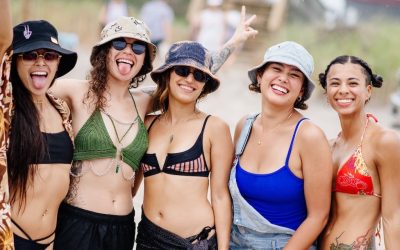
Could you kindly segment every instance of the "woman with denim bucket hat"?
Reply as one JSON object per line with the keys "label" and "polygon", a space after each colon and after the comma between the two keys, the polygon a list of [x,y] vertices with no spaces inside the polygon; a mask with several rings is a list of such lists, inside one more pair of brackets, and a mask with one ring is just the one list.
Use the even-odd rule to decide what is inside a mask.
{"label": "woman with denim bucket hat", "polygon": [[375,249],[374,236],[379,236],[381,216],[383,224],[385,249],[400,249],[400,191],[399,187],[400,175],[400,168],[398,164],[400,160],[400,138],[397,132],[381,127],[372,115],[366,113],[365,107],[371,96],[373,87],[382,87],[383,79],[374,73],[365,61],[355,56],[344,55],[336,58],[330,62],[325,71],[319,75],[320,83],[325,90],[328,102],[338,114],[341,126],[341,131],[336,139],[332,140],[331,147],[334,170],[334,177],[332,211],[328,224],[321,238],[320,249]]}
{"label": "woman with denim bucket hat", "polygon": [[315,242],[323,228],[328,218],[330,199],[330,191],[332,175],[331,157],[328,143],[322,130],[304,117],[297,109],[307,109],[305,101],[309,99],[314,88],[314,84],[311,78],[313,70],[313,58],[303,46],[295,42],[287,41],[270,47],[266,52],[263,63],[249,70],[248,74],[251,81],[249,90],[261,93],[261,113],[247,116],[240,120],[235,130],[236,156],[230,177],[229,188],[232,196],[234,213],[230,245],[230,249],[316,249]]}
{"label": "woman with denim bucket hat", "polygon": [[[152,63],[157,49],[150,41],[149,32],[144,22],[132,17],[121,17],[105,26],[101,33],[101,40],[93,47],[90,60],[93,67],[87,80],[58,80],[51,90],[55,95],[65,99],[71,108],[75,140],[74,161],[71,173],[72,178],[69,193],[61,207],[55,243],[55,249],[133,249],[135,233],[134,212],[132,199],[138,187],[133,184],[138,181],[135,174],[138,170],[140,161],[148,146],[147,132],[142,118],[151,110],[152,92],[147,89],[136,88],[139,84],[152,69]],[[252,19],[242,22],[236,35],[213,59],[217,68],[222,65],[233,48],[255,33],[249,26]]]}
{"label": "woman with denim bucket hat", "polygon": [[[165,64],[151,73],[151,78],[159,85],[154,97],[153,111],[160,111],[158,115],[148,116],[146,120],[149,136],[149,147],[141,162],[141,169],[144,175],[144,198],[142,219],[138,226],[137,249],[218,249],[228,249],[231,220],[231,203],[227,184],[232,160],[233,150],[229,128],[227,124],[217,117],[211,116],[200,111],[196,106],[198,100],[213,92],[219,87],[220,83],[218,79],[210,70],[212,62],[210,53],[200,43],[188,41],[174,43],[166,56]],[[211,193],[211,204],[207,198],[209,186]]]}
{"label": "woman with denim bucket hat", "polygon": [[13,103],[10,136],[7,151],[7,164],[9,179],[12,229],[14,233],[14,243],[15,249],[45,249],[52,244],[56,227],[58,210],[61,203],[67,193],[70,181],[69,174],[72,162],[73,146],[73,137],[70,116],[70,110],[65,102],[47,93],[47,91],[56,78],[64,75],[74,68],[77,60],[77,54],[61,47],[58,42],[58,33],[54,26],[43,20],[37,21],[26,21],[14,27],[12,47],[13,51],[10,69],[10,81],[12,85],[12,93]]}

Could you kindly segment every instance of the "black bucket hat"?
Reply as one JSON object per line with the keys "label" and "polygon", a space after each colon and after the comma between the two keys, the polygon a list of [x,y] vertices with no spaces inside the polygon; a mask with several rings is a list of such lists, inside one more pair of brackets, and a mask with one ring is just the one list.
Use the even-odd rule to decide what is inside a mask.
{"label": "black bucket hat", "polygon": [[74,68],[77,60],[77,53],[63,48],[59,45],[58,38],[58,33],[54,26],[48,22],[44,20],[36,20],[34,21],[27,21],[19,24],[13,28],[13,43],[12,43],[14,55],[15,55],[40,49],[47,49],[52,50],[58,52],[62,56],[60,60],[57,73],[57,77],[63,76]]}

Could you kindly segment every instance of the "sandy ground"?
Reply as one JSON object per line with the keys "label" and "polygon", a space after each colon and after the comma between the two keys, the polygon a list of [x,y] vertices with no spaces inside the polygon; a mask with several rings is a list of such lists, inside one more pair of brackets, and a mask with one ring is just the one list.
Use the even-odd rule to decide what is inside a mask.
{"label": "sandy ground", "polygon": [[[260,102],[258,94],[249,91],[247,87],[249,82],[247,75],[247,70],[253,66],[247,61],[240,59],[240,53],[238,59],[230,65],[225,65],[217,74],[221,81],[221,85],[218,91],[208,96],[199,103],[199,108],[205,112],[222,118],[230,125],[232,136],[237,121],[246,114],[260,112]],[[310,108],[302,113],[323,129],[328,139],[333,138],[338,134],[340,125],[336,114],[328,105],[322,92],[321,87],[317,86],[312,98],[307,103]],[[78,50],[79,57],[77,65],[72,72],[65,76],[67,78],[75,78],[84,79],[90,66],[89,61],[89,55],[90,51]],[[368,107],[369,112],[374,114],[384,126],[390,126],[392,119],[390,113],[390,107],[385,105],[376,105],[372,97],[372,100]],[[143,185],[134,200],[136,215],[135,222],[140,221],[140,214],[143,197]],[[378,249],[385,249],[381,245]],[[146,82],[150,81],[149,75]],[[156,65],[161,64],[157,60]]]}

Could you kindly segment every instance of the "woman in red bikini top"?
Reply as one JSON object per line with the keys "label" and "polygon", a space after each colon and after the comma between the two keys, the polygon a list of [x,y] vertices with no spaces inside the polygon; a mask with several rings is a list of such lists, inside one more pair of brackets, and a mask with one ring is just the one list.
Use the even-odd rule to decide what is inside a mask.
{"label": "woman in red bikini top", "polygon": [[321,237],[320,249],[340,250],[345,249],[375,249],[375,236],[380,236],[380,219],[382,218],[385,249],[400,249],[400,190],[399,186],[400,178],[400,137],[397,132],[381,127],[377,122],[376,118],[366,113],[365,106],[371,97],[372,87],[381,87],[383,81],[381,77],[374,74],[366,62],[359,58],[345,55],[337,57],[327,67],[324,73],[319,74],[319,79],[322,86],[326,91],[328,102],[338,114],[341,126],[341,132],[332,145],[332,154],[335,172],[334,179],[332,208],[327,226]]}

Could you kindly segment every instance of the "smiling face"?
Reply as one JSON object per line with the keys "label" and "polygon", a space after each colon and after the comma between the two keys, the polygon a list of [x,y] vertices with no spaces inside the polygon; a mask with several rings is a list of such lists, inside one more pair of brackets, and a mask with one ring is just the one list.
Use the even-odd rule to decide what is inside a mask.
{"label": "smiling face", "polygon": [[372,88],[371,84],[367,84],[367,79],[364,70],[361,65],[350,63],[343,64],[336,64],[332,65],[327,75],[326,80],[327,86],[326,86],[328,102],[339,114],[351,114],[355,112],[360,112],[364,108],[365,104],[371,95]]}
{"label": "smiling face", "polygon": [[118,41],[125,41],[125,47],[121,47],[113,46],[112,41],[111,44],[112,44],[108,55],[108,64],[109,76],[114,79],[118,81],[130,82],[138,73],[142,67],[144,63],[145,53],[138,54],[139,52],[135,50],[135,53],[132,48],[132,45],[136,43],[143,43],[133,38],[124,38],[122,39],[118,39]]}
{"label": "smiling face", "polygon": [[257,81],[260,85],[260,89],[262,94],[265,99],[274,104],[280,106],[285,105],[289,105],[293,106],[297,98],[302,96],[303,92],[303,85],[305,78],[304,74],[300,71],[297,67],[285,64],[272,62],[267,65],[264,70],[257,75]]}
{"label": "smiling face", "polygon": [[[189,103],[191,102],[195,103],[200,96],[205,86],[205,82],[200,81],[196,80],[193,74],[196,69],[190,67],[190,73],[186,76],[182,76],[176,73],[174,69],[171,70],[170,76],[170,80],[168,85],[169,87],[169,91],[170,99],[172,98],[176,99],[180,101]],[[183,73],[177,72],[181,74]]]}
{"label": "smiling face", "polygon": [[60,60],[59,55],[52,51],[43,49],[38,49],[40,50],[33,51],[18,55],[16,59],[17,61],[16,65],[18,74],[23,84],[34,97],[41,98],[45,95],[55,77],[58,67]]}

